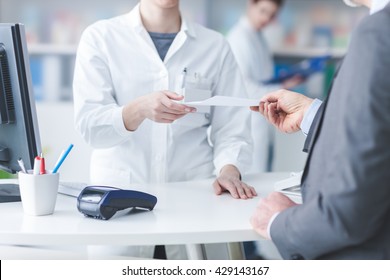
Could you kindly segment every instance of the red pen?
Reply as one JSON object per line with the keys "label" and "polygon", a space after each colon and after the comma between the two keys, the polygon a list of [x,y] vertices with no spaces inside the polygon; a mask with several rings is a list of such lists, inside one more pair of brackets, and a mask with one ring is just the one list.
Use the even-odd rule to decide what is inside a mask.
{"label": "red pen", "polygon": [[45,165],[45,161],[43,156],[41,152],[40,161],[40,170],[39,174],[41,175],[46,174]]}

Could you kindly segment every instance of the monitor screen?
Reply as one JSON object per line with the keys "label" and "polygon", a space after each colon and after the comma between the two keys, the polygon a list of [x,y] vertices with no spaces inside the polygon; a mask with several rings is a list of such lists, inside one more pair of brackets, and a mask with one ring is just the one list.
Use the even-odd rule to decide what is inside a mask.
{"label": "monitor screen", "polygon": [[[26,44],[24,26],[20,24],[0,24],[0,115],[0,169],[10,173],[17,173],[20,169],[17,159],[23,159],[26,169],[33,169],[34,157],[41,153],[41,149],[35,104],[32,86],[28,53]],[[20,199],[17,186],[0,183],[0,202],[16,201]]]}

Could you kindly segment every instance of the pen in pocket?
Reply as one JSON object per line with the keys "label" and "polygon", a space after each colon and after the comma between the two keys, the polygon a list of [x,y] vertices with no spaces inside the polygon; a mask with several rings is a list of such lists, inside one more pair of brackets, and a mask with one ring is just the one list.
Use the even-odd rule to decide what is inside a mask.
{"label": "pen in pocket", "polygon": [[181,85],[181,89],[185,88],[186,81],[187,71],[187,67],[185,67],[182,72],[182,78]]}

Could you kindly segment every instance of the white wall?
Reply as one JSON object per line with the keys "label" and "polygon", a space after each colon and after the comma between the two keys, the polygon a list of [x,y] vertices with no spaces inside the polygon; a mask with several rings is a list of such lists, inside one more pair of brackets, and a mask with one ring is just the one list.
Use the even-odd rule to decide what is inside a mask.
{"label": "white wall", "polygon": [[73,113],[73,104],[69,102],[55,102],[51,103],[47,102],[37,103],[37,111],[42,147],[44,153],[46,164],[48,169],[53,168],[62,150],[64,150],[68,147],[70,143],[75,144],[73,149],[60,169],[60,181],[67,182],[89,182],[89,162],[92,149],[84,142],[79,134],[74,130]]}

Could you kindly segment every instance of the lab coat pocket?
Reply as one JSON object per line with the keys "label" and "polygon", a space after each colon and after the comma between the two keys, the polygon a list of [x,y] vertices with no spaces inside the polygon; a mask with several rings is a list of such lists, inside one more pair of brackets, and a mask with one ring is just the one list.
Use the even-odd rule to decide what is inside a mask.
{"label": "lab coat pocket", "polygon": [[200,77],[202,76],[198,75],[195,77],[187,77],[185,80],[185,82],[184,87],[187,88],[194,89],[207,90],[211,90],[212,86],[212,81],[209,79],[205,77]]}
{"label": "lab coat pocket", "polygon": [[[185,82],[185,86],[182,90],[182,94],[184,95],[184,103],[202,101],[208,99],[212,97],[212,82],[206,78],[198,78],[188,78]],[[211,108],[208,106],[192,106],[196,108],[198,113],[210,114]]]}

